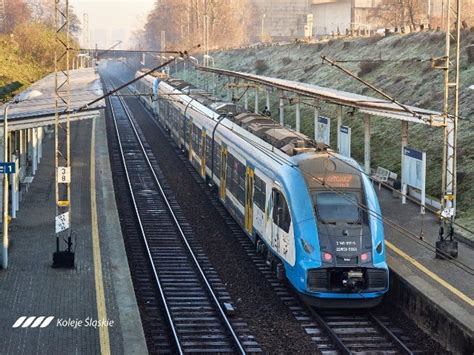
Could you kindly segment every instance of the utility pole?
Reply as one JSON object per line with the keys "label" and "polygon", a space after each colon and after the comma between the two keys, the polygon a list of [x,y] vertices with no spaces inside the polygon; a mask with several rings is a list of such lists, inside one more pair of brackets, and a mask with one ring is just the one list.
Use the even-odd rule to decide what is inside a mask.
{"label": "utility pole", "polygon": [[[166,49],[166,33],[163,29],[161,32],[160,41],[160,48],[161,52],[164,52]],[[160,55],[160,64],[163,64],[163,56]]]}
{"label": "utility pole", "polygon": [[[71,165],[70,122],[70,102],[71,98],[70,85],[70,76],[69,71],[70,65],[69,0],[55,0],[55,18],[56,38],[58,45],[55,50],[55,184],[56,206],[55,228],[56,238],[56,251],[53,255],[53,267],[61,267],[74,268],[74,252],[72,252],[71,223]],[[60,245],[60,240],[66,240],[66,250],[61,250]],[[62,116],[66,116],[65,122],[61,122],[65,118]]]}
{"label": "utility pole", "polygon": [[206,0],[205,3],[205,14],[204,25],[205,33],[204,38],[205,52],[206,56],[204,56],[204,61],[203,65],[206,67],[210,66],[209,65],[208,61],[209,55],[209,24],[208,5],[208,0]]}
{"label": "utility pole", "polygon": [[[90,47],[90,39],[89,22],[89,18],[88,13],[84,13],[83,16],[83,47],[89,49]],[[90,54],[88,50],[85,54],[89,56],[89,60],[90,58]]]}
{"label": "utility pole", "polygon": [[[447,0],[444,23],[446,27],[445,46],[445,53],[444,57],[435,59],[433,67],[444,70],[444,102],[443,107],[444,129],[443,161],[442,188],[442,205],[441,214],[442,218],[439,234],[439,239],[436,243],[437,250],[436,253],[437,257],[442,257],[446,255],[453,257],[457,257],[457,242],[453,240],[454,232],[453,225],[456,214],[456,168],[457,130],[459,110],[459,90],[460,74],[459,70],[460,60],[460,41],[461,19],[461,0]],[[454,34],[451,33],[452,21],[451,15],[454,15]],[[454,40],[454,48],[451,47],[451,40]],[[456,6],[451,6],[453,1]]]}

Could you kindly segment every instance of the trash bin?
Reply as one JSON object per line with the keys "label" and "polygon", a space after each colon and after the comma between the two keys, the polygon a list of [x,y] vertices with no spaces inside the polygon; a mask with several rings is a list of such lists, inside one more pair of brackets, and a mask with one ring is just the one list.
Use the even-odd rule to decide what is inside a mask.
{"label": "trash bin", "polygon": [[396,198],[400,198],[401,196],[400,192],[401,190],[401,180],[397,180],[399,179],[395,180],[394,180],[393,184],[392,197]]}

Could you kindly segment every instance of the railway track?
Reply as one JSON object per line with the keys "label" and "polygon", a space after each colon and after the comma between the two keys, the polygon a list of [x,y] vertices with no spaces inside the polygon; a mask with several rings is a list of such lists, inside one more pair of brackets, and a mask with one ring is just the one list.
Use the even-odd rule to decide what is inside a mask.
{"label": "railway track", "polygon": [[335,348],[339,353],[344,355],[373,353],[378,354],[409,354],[422,353],[418,351],[411,351],[417,346],[408,337],[403,335],[401,330],[395,327],[387,316],[378,316],[371,312],[357,310],[353,311],[327,310],[321,311],[308,306],[308,309],[311,314],[318,322],[332,341]]}
{"label": "railway track", "polygon": [[299,299],[290,287],[278,281],[273,270],[268,266],[264,257],[256,252],[254,246],[219,201],[215,194],[213,194],[189,161],[157,121],[154,121],[157,128],[161,130],[171,145],[175,147],[176,153],[196,182],[205,191],[213,206],[229,227],[233,235],[240,243],[256,266],[264,275],[282,301],[287,305],[307,333],[311,335],[313,340],[323,354],[417,354],[426,353],[426,351],[420,350],[418,344],[393,323],[388,316],[365,311],[324,311],[316,310]]}
{"label": "railway track", "polygon": [[151,336],[155,351],[174,353],[204,352],[233,353],[260,352],[260,348],[249,332],[245,323],[237,319],[231,320],[228,315],[231,303],[225,288],[200,248],[196,246],[192,230],[185,220],[163,179],[155,160],[142,140],[141,133],[122,98],[114,96],[109,99],[110,110],[112,114],[118,146],[113,155],[113,160],[120,160],[127,179],[120,187],[122,193],[128,191],[132,208],[123,214],[124,218],[122,222],[127,230],[127,245],[132,267],[136,268],[134,282],[143,300],[141,308],[145,308],[147,317],[144,322],[150,325],[146,335]]}

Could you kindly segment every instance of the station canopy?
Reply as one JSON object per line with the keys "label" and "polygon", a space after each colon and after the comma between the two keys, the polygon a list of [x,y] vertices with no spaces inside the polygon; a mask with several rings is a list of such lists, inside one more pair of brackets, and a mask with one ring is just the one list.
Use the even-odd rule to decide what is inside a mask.
{"label": "station canopy", "polygon": [[[44,126],[54,124],[56,108],[55,105],[55,73],[52,73],[31,85],[27,90],[38,91],[42,94],[36,97],[10,105],[8,116],[8,125],[10,131]],[[74,121],[99,117],[101,109],[105,108],[105,100],[101,100],[90,106],[84,107],[86,105],[95,100],[103,95],[102,85],[98,74],[94,68],[84,68],[84,69],[69,70],[70,86],[70,122]],[[64,112],[67,106],[59,100],[59,111]],[[60,90],[60,94],[65,98],[67,88],[65,84]],[[3,120],[5,104],[0,107],[0,120]],[[60,120],[66,121],[66,115],[61,113]],[[63,81],[65,77],[61,72],[59,78],[59,82]],[[84,108],[78,112],[79,108]]]}
{"label": "station canopy", "polygon": [[376,116],[384,117],[428,125],[434,125],[438,126],[443,123],[443,118],[440,112],[433,111],[407,105],[402,105],[417,114],[414,115],[399,105],[391,101],[329,88],[311,84],[270,77],[247,73],[198,66],[197,69],[253,82],[265,86],[278,89],[283,91],[292,92],[299,95],[313,98],[333,104],[354,108],[361,112]]}

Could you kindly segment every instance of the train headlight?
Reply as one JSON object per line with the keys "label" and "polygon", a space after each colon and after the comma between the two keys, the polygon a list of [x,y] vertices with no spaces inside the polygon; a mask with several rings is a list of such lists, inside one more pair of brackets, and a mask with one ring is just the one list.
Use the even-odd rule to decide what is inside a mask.
{"label": "train headlight", "polygon": [[361,263],[367,263],[371,261],[371,253],[369,252],[365,252],[360,255],[360,259]]}
{"label": "train headlight", "polygon": [[314,247],[303,239],[301,239],[301,242],[304,250],[309,254],[310,254],[314,251]]}
{"label": "train headlight", "polygon": [[332,262],[333,258],[332,254],[331,254],[327,252],[322,252],[322,258],[324,262],[328,262],[326,263]]}

